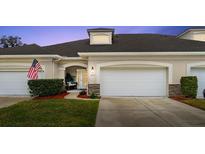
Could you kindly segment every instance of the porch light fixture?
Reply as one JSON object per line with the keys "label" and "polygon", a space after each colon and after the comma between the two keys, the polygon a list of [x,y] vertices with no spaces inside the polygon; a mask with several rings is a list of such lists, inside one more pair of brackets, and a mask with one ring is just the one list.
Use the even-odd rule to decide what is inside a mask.
{"label": "porch light fixture", "polygon": [[95,73],[94,68],[92,65],[91,70],[91,74],[94,74]]}

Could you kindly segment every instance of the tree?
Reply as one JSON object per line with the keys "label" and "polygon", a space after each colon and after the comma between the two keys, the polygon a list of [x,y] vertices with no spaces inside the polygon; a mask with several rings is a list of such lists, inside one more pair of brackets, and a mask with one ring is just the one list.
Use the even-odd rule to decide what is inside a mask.
{"label": "tree", "polygon": [[0,38],[0,46],[4,48],[12,48],[22,46],[23,44],[21,41],[21,37],[15,36],[8,36],[4,35],[4,36]]}

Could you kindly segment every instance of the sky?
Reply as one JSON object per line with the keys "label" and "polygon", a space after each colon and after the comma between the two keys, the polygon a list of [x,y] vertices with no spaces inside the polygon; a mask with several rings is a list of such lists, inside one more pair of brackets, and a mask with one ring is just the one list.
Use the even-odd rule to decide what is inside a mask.
{"label": "sky", "polygon": [[141,33],[151,33],[158,34],[173,35],[177,35],[183,32],[187,29],[192,28],[189,26],[0,26],[0,37],[4,35],[11,36],[18,36],[22,38],[22,42],[28,44],[37,44],[41,46],[45,46],[55,44],[67,42],[82,39],[88,38],[87,29],[90,28],[114,28],[115,30],[115,34],[120,34]]}

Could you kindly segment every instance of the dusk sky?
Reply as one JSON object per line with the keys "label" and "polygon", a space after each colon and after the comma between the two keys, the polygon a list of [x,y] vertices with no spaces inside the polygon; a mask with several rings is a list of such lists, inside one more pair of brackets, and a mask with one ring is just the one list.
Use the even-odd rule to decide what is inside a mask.
{"label": "dusk sky", "polygon": [[6,35],[8,36],[12,35],[13,36],[19,36],[22,38],[22,42],[28,44],[32,44],[34,43],[43,46],[60,43],[87,38],[88,38],[87,31],[85,31],[89,28],[97,28],[101,27],[106,28],[114,28],[115,30],[115,34],[144,33],[166,34],[167,35],[177,35],[189,28],[192,28],[189,26],[0,26],[0,36]]}

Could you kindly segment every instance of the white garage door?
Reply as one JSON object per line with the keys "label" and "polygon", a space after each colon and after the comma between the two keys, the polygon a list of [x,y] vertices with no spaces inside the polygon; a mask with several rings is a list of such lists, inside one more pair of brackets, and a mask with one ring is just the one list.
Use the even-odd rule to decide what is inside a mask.
{"label": "white garage door", "polygon": [[112,68],[108,69],[101,69],[100,78],[100,88],[101,96],[167,96],[167,72],[165,68]]}
{"label": "white garage door", "polygon": [[[0,95],[11,95],[15,96],[22,95],[29,95],[29,92],[27,82],[27,72],[0,72]],[[44,78],[44,73],[42,72],[40,73],[39,74],[39,78]]]}
{"label": "white garage door", "polygon": [[198,82],[198,88],[197,97],[203,97],[203,91],[205,88],[205,68],[192,68],[191,71],[191,75],[196,76],[197,76]]}

